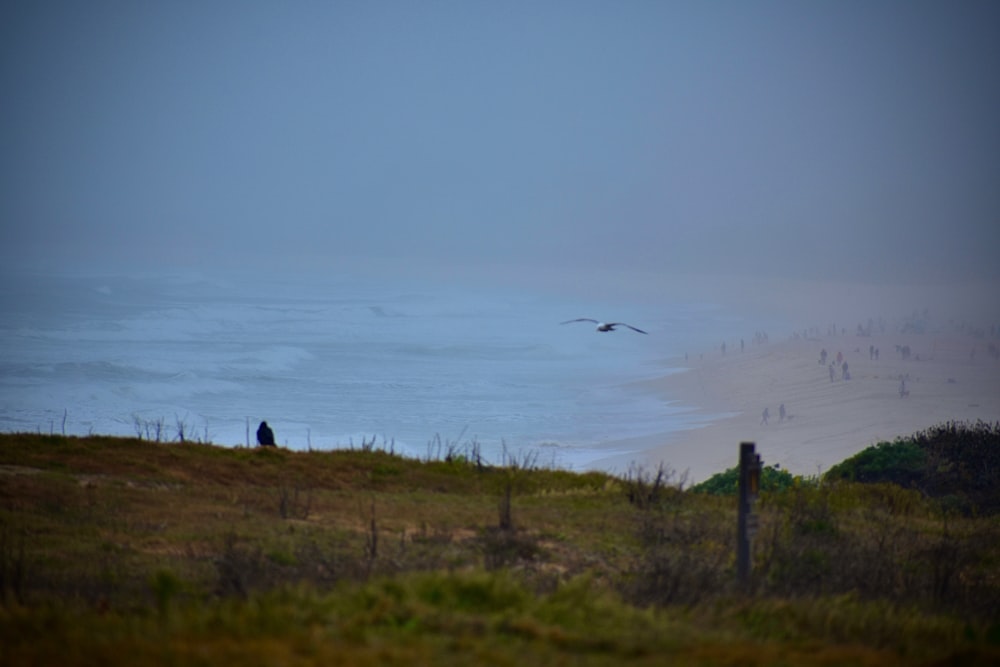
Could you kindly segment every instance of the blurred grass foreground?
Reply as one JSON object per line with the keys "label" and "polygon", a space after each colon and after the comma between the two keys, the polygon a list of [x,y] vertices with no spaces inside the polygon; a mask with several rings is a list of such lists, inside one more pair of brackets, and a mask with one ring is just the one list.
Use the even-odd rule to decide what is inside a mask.
{"label": "blurred grass foreground", "polygon": [[[365,443],[358,449],[300,452],[92,436],[83,438],[21,434],[0,434],[0,665],[248,665],[489,664],[864,665],[1000,665],[1000,527],[997,496],[1000,426],[950,424],[901,442],[872,447],[819,478],[797,478],[772,465],[764,473],[750,587],[738,586],[735,573],[736,505],[725,472],[690,490],[669,467],[623,474],[577,473],[538,466],[536,456],[512,456],[493,466],[472,449],[450,448],[439,458],[409,459]],[[962,474],[973,494],[962,494]]]}

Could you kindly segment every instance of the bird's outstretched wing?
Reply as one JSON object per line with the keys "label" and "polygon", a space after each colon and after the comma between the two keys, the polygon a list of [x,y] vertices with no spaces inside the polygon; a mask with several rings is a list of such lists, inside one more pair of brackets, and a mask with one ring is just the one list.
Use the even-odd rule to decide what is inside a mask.
{"label": "bird's outstretched wing", "polygon": [[564,324],[578,322],[589,322],[599,324],[599,321],[594,319],[588,318],[579,318],[575,319],[569,320],[559,323]]}
{"label": "bird's outstretched wing", "polygon": [[647,332],[628,324],[620,322],[616,322],[607,324],[611,327],[620,326],[624,326],[637,332],[643,334],[647,334]]}

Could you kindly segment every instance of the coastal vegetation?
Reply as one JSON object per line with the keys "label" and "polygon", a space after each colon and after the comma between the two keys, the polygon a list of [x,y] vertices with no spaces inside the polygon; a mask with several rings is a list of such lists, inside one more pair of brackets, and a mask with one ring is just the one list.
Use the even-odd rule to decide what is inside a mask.
{"label": "coastal vegetation", "polygon": [[672,468],[633,469],[623,476],[547,468],[529,453],[486,463],[474,447],[448,447],[419,461],[367,443],[352,449],[301,452],[123,438],[0,434],[0,664],[518,664],[841,665],[995,664],[1000,658],[1000,570],[996,488],[997,424],[949,424],[866,450],[819,477],[800,478],[769,464],[763,472],[751,582],[740,586],[735,577],[736,508],[725,472],[689,490]]}
{"label": "coastal vegetation", "polygon": [[965,513],[995,514],[1000,511],[1000,424],[980,421],[973,424],[948,422],[890,443],[882,443],[868,448],[833,467],[825,476],[831,480],[848,480],[869,483],[893,483],[903,487],[917,489],[926,495]]}
{"label": "coastal vegetation", "polygon": [[[762,492],[769,493],[788,490],[796,486],[809,485],[815,485],[819,482],[817,477],[810,477],[794,476],[787,471],[781,469],[780,464],[763,465],[760,474],[760,484]],[[690,488],[694,493],[704,493],[716,495],[736,495],[738,486],[739,474],[738,466],[735,466],[715,475],[704,481]]]}
{"label": "coastal vegetation", "polygon": [[[760,477],[761,490],[765,492],[776,492],[798,487],[843,481],[862,482],[868,484],[890,483],[905,488],[918,490],[926,497],[936,499],[941,506],[968,514],[996,514],[1000,508],[1000,424],[979,421],[974,423],[948,422],[891,442],[881,442],[867,448],[831,468],[826,474],[807,477],[793,475],[776,464],[763,466]],[[719,495],[732,495],[737,492],[738,468],[734,466],[690,488],[695,492]]]}

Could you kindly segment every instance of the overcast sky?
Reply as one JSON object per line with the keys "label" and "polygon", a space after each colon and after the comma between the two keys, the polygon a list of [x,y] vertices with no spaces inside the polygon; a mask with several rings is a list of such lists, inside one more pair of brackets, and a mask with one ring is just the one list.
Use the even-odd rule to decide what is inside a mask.
{"label": "overcast sky", "polygon": [[755,273],[815,278],[1000,280],[1000,3],[993,1],[586,2],[172,1],[7,1],[0,8],[0,258],[26,266],[74,260],[96,265],[205,266],[265,262],[280,266],[336,265],[340,261],[370,258],[413,265],[455,263],[583,265]]}

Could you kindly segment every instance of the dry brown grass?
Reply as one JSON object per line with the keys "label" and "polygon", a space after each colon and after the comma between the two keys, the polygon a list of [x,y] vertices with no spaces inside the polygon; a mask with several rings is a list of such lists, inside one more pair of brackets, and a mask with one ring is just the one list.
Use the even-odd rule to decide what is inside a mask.
{"label": "dry brown grass", "polygon": [[[495,656],[510,658],[514,646],[554,659],[607,656],[607,663],[651,658],[645,646],[674,646],[690,665],[732,661],[745,647],[764,644],[761,655],[797,665],[809,645],[813,663],[896,664],[967,650],[987,656],[1000,589],[995,549],[1000,532],[997,520],[943,515],[921,496],[892,487],[805,487],[762,497],[755,577],[757,598],[748,601],[734,587],[735,508],[729,498],[683,492],[670,479],[637,473],[623,479],[522,466],[490,467],[459,459],[420,462],[375,449],[297,453],[279,449],[233,449],[200,444],[167,444],[128,439],[0,435],[0,609],[72,608],[84,618],[186,609],[184,632],[193,632],[211,613],[230,639],[261,622],[261,642],[276,622],[284,636],[310,641],[284,622],[246,618],[262,596],[280,596],[268,603],[288,614],[282,591],[293,591],[294,603],[323,616],[346,585],[364,602],[323,622],[345,634],[381,608],[392,619],[433,617],[440,626],[421,625],[423,638],[388,621],[372,630],[383,642],[404,637],[418,654],[441,659],[440,642],[451,633]],[[455,585],[491,599],[489,611],[457,616],[432,590]],[[619,618],[619,630],[602,629],[577,610]],[[117,629],[140,653],[152,650],[148,639]],[[219,644],[215,662],[230,662],[228,649]],[[163,642],[189,641],[164,630]],[[15,615],[0,616],[0,636]],[[358,644],[359,660],[370,647],[366,639]],[[646,617],[648,606],[668,616]],[[30,614],[16,623],[44,622]]]}

